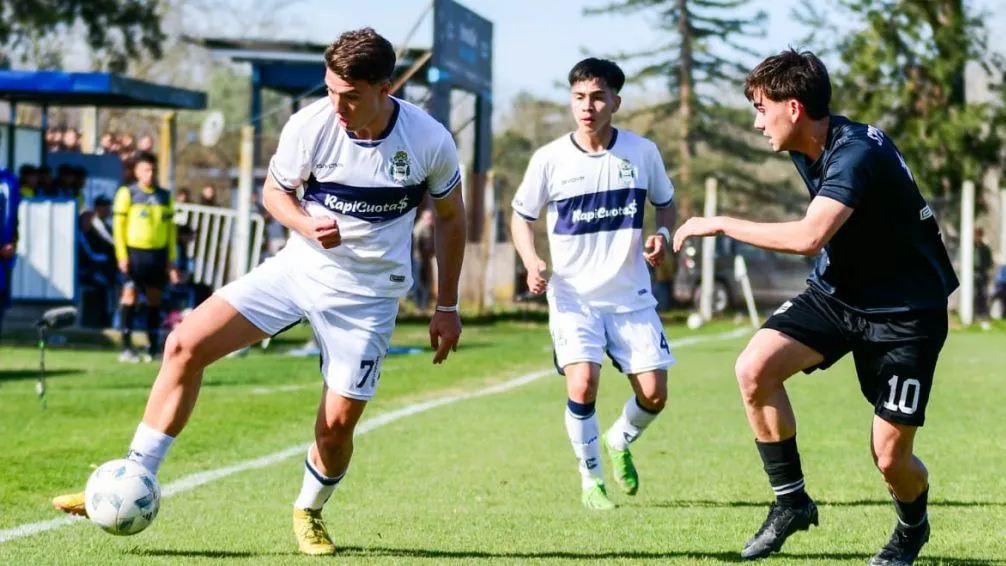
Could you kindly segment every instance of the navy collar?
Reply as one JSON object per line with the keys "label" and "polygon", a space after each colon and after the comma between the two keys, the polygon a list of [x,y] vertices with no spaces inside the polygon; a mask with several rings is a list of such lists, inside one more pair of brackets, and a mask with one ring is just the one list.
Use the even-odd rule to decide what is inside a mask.
{"label": "navy collar", "polygon": [[372,147],[378,145],[391,134],[397,122],[400,112],[400,103],[393,97],[390,98],[394,105],[393,112],[385,129],[374,139],[363,139],[357,138],[353,132],[346,130],[348,137],[358,144]]}
{"label": "navy collar", "polygon": [[[587,151],[587,150],[579,145],[575,139],[575,135],[572,131],[569,135],[569,138],[571,142],[577,149],[583,153],[596,155],[596,153]],[[618,128],[613,128],[612,135],[608,145],[607,144],[606,150],[609,151],[613,148],[616,142],[618,135]]]}

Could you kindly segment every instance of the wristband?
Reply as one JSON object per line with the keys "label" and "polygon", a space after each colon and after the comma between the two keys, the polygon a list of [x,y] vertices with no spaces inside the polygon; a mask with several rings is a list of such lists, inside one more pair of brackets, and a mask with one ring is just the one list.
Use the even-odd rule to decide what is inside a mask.
{"label": "wristband", "polygon": [[663,236],[666,242],[669,243],[671,240],[671,236],[669,231],[666,227],[662,226],[657,229],[656,233]]}
{"label": "wristband", "polygon": [[447,306],[437,305],[435,309],[438,312],[458,312],[458,304]]}

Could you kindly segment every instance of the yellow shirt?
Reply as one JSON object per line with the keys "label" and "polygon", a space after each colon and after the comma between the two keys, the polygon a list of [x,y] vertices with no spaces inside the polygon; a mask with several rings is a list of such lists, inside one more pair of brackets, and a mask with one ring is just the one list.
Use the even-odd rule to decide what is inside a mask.
{"label": "yellow shirt", "polygon": [[155,187],[141,187],[137,184],[121,187],[116,194],[113,205],[113,237],[115,241],[116,259],[121,260],[127,259],[127,248],[150,250],[166,249],[169,262],[174,262],[177,254],[177,233],[173,217],[173,199],[168,191]]}

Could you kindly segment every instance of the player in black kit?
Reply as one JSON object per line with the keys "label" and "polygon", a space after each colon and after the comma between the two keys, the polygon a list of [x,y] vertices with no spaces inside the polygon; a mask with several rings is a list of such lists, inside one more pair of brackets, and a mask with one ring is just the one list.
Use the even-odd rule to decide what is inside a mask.
{"label": "player in black kit", "polygon": [[688,238],[720,234],[769,250],[818,257],[806,291],[781,306],[758,331],[738,358],[735,369],[748,420],[776,498],[763,525],[743,549],[741,557],[754,560],[779,551],[788,536],[818,523],[818,510],[806,492],[796,440],[796,420],[783,381],[798,372],[827,368],[852,351],[862,393],[873,407],[872,454],[894,500],[898,521],[891,539],[868,564],[880,566],[911,565],[929,536],[927,468],[912,452],[916,429],[923,425],[937,359],[947,335],[947,297],[959,286],[933,213],[921,195],[910,170],[891,139],[879,129],[830,113],[831,84],[826,68],[813,53],[788,50],[762,61],[745,79],[745,93],[756,109],[755,127],[768,137],[774,151],[788,151],[812,198],[804,218],[794,222],[760,223],[725,217],[693,218],[681,226],[673,238],[676,252]]}

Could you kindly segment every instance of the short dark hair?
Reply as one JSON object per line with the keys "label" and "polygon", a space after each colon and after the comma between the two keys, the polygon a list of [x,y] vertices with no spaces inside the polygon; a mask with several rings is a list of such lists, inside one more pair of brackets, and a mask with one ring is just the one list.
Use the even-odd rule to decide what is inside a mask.
{"label": "short dark hair", "polygon": [[798,52],[791,48],[776,55],[766,58],[745,77],[744,92],[748,100],[753,100],[756,92],[760,92],[766,97],[774,101],[795,99],[803,105],[811,119],[821,119],[830,115],[831,87],[830,78],[826,67],[816,55],[809,51]]}
{"label": "short dark hair", "polygon": [[625,74],[617,64],[609,60],[590,57],[577,63],[569,72],[568,79],[570,88],[581,81],[598,80],[617,94],[625,84]]}
{"label": "short dark hair", "polygon": [[157,159],[155,155],[151,153],[145,152],[140,152],[133,158],[132,163],[132,167],[134,167],[141,162],[145,162],[150,164],[156,168],[157,163]]}
{"label": "short dark hair", "polygon": [[370,27],[349,31],[342,34],[326,49],[324,56],[327,68],[346,81],[355,81],[359,80],[374,84],[390,80],[394,72],[396,61],[396,54],[392,44]]}

